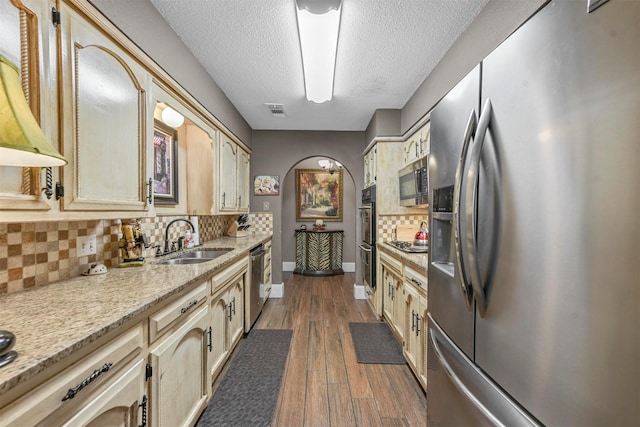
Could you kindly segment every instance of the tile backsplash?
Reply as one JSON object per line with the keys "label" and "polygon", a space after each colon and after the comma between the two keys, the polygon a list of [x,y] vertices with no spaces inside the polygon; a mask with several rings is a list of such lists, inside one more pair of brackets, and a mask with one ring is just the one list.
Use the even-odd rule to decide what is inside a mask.
{"label": "tile backsplash", "polygon": [[383,242],[389,240],[393,240],[393,227],[400,225],[410,225],[415,226],[416,230],[417,231],[422,221],[428,221],[428,214],[422,215],[380,215],[378,218],[378,231],[377,240]]}
{"label": "tile backsplash", "polygon": [[[119,240],[122,236],[121,226],[122,220],[100,220],[12,223],[0,223],[0,294],[16,292],[78,276],[87,269],[88,264],[94,262],[102,262],[108,267],[113,267],[119,264]],[[164,216],[159,217],[139,219],[141,227],[150,245],[145,251],[145,257],[153,257],[155,253],[154,245],[163,245],[165,228],[170,221],[186,216]],[[204,242],[224,236],[226,231],[237,215],[226,216],[198,216],[200,241]],[[249,215],[253,233],[272,233],[273,223],[271,213],[256,213]],[[88,256],[78,256],[77,247],[78,236],[96,235],[96,254]],[[177,222],[170,229],[169,240],[174,241],[186,231],[189,226],[184,222]],[[131,218],[122,218],[126,222]]]}

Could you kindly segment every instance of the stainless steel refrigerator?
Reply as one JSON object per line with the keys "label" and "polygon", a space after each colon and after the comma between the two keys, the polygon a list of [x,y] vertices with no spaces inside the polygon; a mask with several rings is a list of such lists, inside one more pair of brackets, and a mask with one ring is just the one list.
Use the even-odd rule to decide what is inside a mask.
{"label": "stainless steel refrigerator", "polygon": [[431,114],[431,155],[429,160],[431,249],[429,271],[429,326],[427,400],[429,426],[522,425],[575,426],[639,426],[640,420],[640,1],[613,0],[588,13],[586,0],[565,0],[548,3],[488,56],[439,103]]}

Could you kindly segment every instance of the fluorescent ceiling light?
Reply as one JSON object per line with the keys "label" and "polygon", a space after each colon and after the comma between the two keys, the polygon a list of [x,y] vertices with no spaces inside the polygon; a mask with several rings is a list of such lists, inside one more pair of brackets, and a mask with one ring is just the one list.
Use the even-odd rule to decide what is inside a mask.
{"label": "fluorescent ceiling light", "polygon": [[317,103],[321,103],[331,100],[333,92],[333,87],[341,8],[340,0],[296,0],[298,25],[302,56],[306,96],[308,100]]}

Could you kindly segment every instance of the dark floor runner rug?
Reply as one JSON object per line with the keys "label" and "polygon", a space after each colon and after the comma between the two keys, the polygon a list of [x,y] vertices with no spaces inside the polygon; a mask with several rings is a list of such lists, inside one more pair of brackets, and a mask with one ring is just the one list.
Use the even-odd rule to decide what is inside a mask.
{"label": "dark floor runner rug", "polygon": [[221,426],[269,426],[276,406],[292,336],[292,330],[253,329],[241,344],[238,352],[206,409],[196,424],[197,427]]}
{"label": "dark floor runner rug", "polygon": [[386,323],[382,322],[376,323],[349,323],[349,327],[358,363],[369,364],[404,364],[406,361],[403,355],[401,345],[396,339]]}

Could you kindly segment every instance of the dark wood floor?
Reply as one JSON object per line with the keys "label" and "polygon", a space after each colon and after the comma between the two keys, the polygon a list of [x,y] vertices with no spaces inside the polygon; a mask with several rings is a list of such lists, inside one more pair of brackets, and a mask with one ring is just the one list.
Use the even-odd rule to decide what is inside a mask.
{"label": "dark wood floor", "polygon": [[356,300],[353,295],[354,274],[324,278],[300,276],[285,273],[284,298],[269,300],[254,327],[262,329],[292,329],[294,334],[272,426],[426,426],[426,396],[407,365],[357,364],[348,326],[348,322],[376,322],[376,318],[365,300]]}

